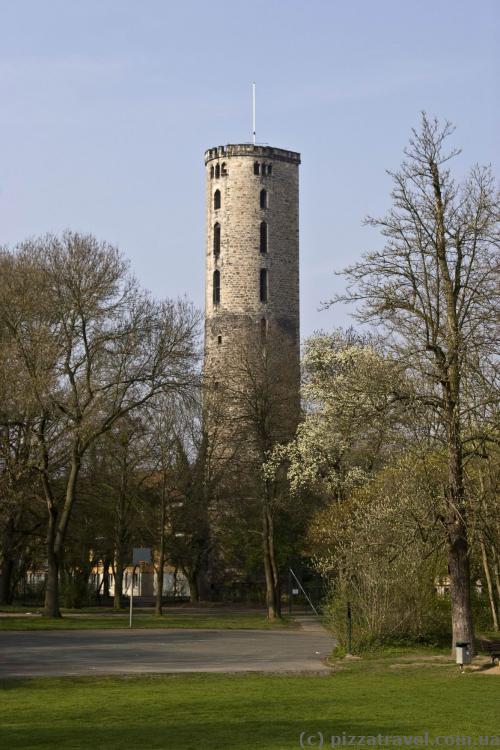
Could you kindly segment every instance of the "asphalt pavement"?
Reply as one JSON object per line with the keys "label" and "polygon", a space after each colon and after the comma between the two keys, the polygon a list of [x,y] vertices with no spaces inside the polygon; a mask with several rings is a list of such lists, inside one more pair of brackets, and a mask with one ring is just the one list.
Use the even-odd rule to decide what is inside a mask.
{"label": "asphalt pavement", "polygon": [[267,631],[255,630],[172,630],[162,629],[63,631],[0,631],[0,678],[46,676],[64,676],[200,672],[327,672],[328,668],[323,662],[334,646],[334,640],[327,631],[313,621],[303,618],[300,630]]}

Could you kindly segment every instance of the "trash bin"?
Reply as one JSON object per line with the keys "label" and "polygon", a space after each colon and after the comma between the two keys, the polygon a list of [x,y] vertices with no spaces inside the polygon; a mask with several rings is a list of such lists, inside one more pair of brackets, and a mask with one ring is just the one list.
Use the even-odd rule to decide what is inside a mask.
{"label": "trash bin", "polygon": [[456,642],[456,663],[461,666],[467,665],[471,663],[472,655],[471,657],[470,643],[466,642]]}

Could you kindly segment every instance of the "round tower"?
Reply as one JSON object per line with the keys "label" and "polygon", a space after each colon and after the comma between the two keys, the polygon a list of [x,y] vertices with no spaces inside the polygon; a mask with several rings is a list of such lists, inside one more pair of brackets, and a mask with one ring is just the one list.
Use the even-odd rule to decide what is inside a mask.
{"label": "round tower", "polygon": [[224,382],[225,373],[242,347],[255,348],[264,343],[269,350],[274,349],[281,367],[287,371],[289,383],[293,383],[296,408],[292,423],[296,423],[298,415],[300,334],[299,329],[299,153],[277,148],[250,144],[232,144],[209,149],[205,154],[206,190],[206,288],[205,311],[205,376],[216,385]]}

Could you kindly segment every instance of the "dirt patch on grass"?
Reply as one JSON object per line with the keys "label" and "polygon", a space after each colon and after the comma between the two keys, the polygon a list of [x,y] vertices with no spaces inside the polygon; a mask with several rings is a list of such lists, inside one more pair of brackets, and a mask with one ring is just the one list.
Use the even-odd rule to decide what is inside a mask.
{"label": "dirt patch on grass", "polygon": [[408,654],[410,655],[399,657],[398,660],[400,662],[416,662],[414,661],[423,662],[428,662],[437,663],[435,662],[450,663],[450,657],[443,654]]}
{"label": "dirt patch on grass", "polygon": [[404,664],[390,664],[388,669],[431,669],[435,667],[449,667],[451,662],[433,662],[433,663],[417,661],[411,661]]}
{"label": "dirt patch on grass", "polygon": [[482,665],[474,665],[475,668],[470,670],[477,674],[487,675],[491,675],[500,676],[500,665],[491,666],[491,661],[486,664]]}

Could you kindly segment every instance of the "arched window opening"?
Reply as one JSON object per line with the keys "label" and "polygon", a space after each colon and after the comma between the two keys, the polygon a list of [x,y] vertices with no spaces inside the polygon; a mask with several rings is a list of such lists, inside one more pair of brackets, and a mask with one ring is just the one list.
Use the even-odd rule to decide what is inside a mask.
{"label": "arched window opening", "polygon": [[221,175],[223,176],[227,175],[226,163],[224,161],[221,166]]}
{"label": "arched window opening", "polygon": [[214,178],[215,170],[214,166],[212,164],[210,171],[210,176],[212,180]]}
{"label": "arched window opening", "polygon": [[219,223],[214,224],[213,243],[213,251],[216,258],[220,255],[221,243],[221,227]]}
{"label": "arched window opening", "polygon": [[260,192],[260,208],[262,209],[266,209],[267,207],[267,191],[263,188]]}
{"label": "arched window opening", "polygon": [[267,222],[261,222],[260,227],[260,253],[264,254],[267,253],[268,243],[267,226]]}
{"label": "arched window opening", "polygon": [[260,166],[259,162],[254,162],[254,173],[255,175],[259,175],[260,173]]}
{"label": "arched window opening", "polygon": [[267,269],[260,269],[260,302],[268,302],[268,273]]}
{"label": "arched window opening", "polygon": [[214,194],[214,209],[216,210],[221,208],[221,194],[220,190],[217,189]]}
{"label": "arched window opening", "polygon": [[218,178],[220,177],[220,166],[218,163],[215,168],[215,177]]}
{"label": "arched window opening", "polygon": [[213,304],[216,305],[220,303],[220,270],[215,270],[213,274]]}
{"label": "arched window opening", "polygon": [[267,174],[270,175],[272,174],[272,166],[273,165],[269,164],[267,166]]}

